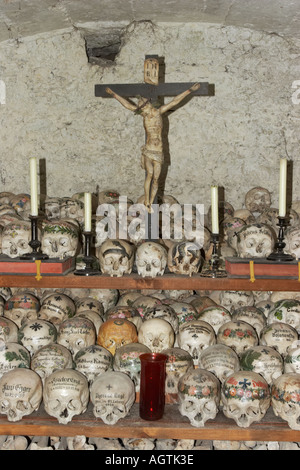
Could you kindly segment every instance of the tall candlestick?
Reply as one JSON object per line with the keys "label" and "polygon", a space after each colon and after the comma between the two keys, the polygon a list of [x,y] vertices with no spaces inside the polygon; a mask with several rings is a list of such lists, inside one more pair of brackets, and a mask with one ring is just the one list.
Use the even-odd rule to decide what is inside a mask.
{"label": "tall candlestick", "polygon": [[218,187],[216,186],[211,186],[211,215],[212,233],[214,234],[218,234],[219,232],[219,224],[218,203]]}
{"label": "tall candlestick", "polygon": [[287,159],[280,159],[280,172],[279,193],[279,217],[285,217],[286,215],[286,194],[287,174]]}
{"label": "tall candlestick", "polygon": [[38,183],[37,176],[37,164],[36,157],[31,157],[30,160],[30,174],[31,194],[31,215],[34,216],[38,216],[38,194],[37,187]]}
{"label": "tall candlestick", "polygon": [[84,206],[85,224],[85,232],[91,232],[91,193],[85,193],[84,196]]}

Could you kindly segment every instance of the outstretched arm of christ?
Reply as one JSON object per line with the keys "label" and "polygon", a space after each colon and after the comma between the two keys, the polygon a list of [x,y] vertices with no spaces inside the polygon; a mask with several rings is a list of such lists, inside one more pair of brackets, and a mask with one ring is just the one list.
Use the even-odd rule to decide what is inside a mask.
{"label": "outstretched arm of christ", "polygon": [[196,83],[193,85],[187,90],[178,95],[174,98],[168,103],[160,107],[160,113],[162,114],[169,110],[173,107],[177,105],[187,96],[191,93],[199,89],[201,85],[199,84],[201,83]]}
{"label": "outstretched arm of christ", "polygon": [[134,104],[130,102],[116,93],[111,90],[111,89],[107,87],[105,91],[109,94],[123,105],[123,106],[131,111],[136,111],[138,107]]}

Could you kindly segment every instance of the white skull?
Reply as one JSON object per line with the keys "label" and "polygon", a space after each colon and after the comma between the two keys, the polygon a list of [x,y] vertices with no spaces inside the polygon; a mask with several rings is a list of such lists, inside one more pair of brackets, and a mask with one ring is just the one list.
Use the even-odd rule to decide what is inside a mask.
{"label": "white skull", "polygon": [[236,352],[238,356],[250,347],[254,346],[258,344],[258,338],[257,334],[255,330],[249,323],[242,321],[236,321],[232,320],[227,322],[220,327],[217,334],[217,343],[226,345],[232,348]]}
{"label": "white skull", "polygon": [[274,381],[271,391],[271,401],[274,414],[286,421],[291,429],[299,431],[300,429],[300,397],[299,393],[300,387],[300,373],[284,373]]}
{"label": "white skull", "polygon": [[254,306],[243,306],[235,310],[232,315],[232,320],[243,321],[248,323],[253,326],[253,327],[257,333],[258,337],[260,336],[262,329],[266,326],[267,322],[266,318],[263,312],[258,308]]}
{"label": "white skull", "polygon": [[198,319],[208,322],[213,328],[216,334],[217,334],[220,327],[222,325],[227,322],[231,320],[231,315],[229,311],[223,307],[221,306],[216,306],[218,305],[214,306],[208,307],[202,310],[198,317]]}
{"label": "white skull", "polygon": [[63,259],[69,257],[73,257],[77,255],[80,249],[79,236],[79,227],[70,221],[65,221],[60,219],[58,220],[44,221],[42,225],[41,238],[41,248],[42,252],[49,256],[50,259]]}
{"label": "white skull", "polygon": [[252,213],[261,213],[265,210],[269,208],[271,205],[271,196],[270,192],[266,189],[261,187],[254,187],[246,193],[245,199],[245,203],[246,209],[247,209]]}
{"label": "white skull", "polygon": [[289,325],[285,323],[281,322],[274,322],[263,329],[261,333],[260,342],[261,345],[266,345],[274,348],[284,357],[286,356],[288,348],[296,341],[298,340],[298,334],[296,329]]}
{"label": "white skull", "polygon": [[284,366],[284,362],[282,357],[280,353],[271,347],[261,345],[257,345],[248,349],[240,355],[240,365],[242,370],[253,371],[262,375],[265,379],[269,385],[279,376],[283,374]]}
{"label": "white skull", "polygon": [[241,258],[265,258],[272,252],[275,245],[276,238],[274,230],[269,226],[265,224],[260,224],[256,223],[254,224],[246,225],[241,228],[237,234],[237,239],[236,246],[237,256]]}
{"label": "white skull", "polygon": [[98,252],[99,261],[101,270],[103,274],[107,274],[111,276],[115,276],[120,277],[126,274],[130,274],[132,271],[134,261],[135,247],[130,243],[124,240],[106,240],[101,246]]}
{"label": "white skull", "polygon": [[216,343],[216,336],[213,328],[208,322],[201,320],[194,320],[180,325],[179,332],[177,338],[178,346],[183,349],[189,352],[193,359],[194,365],[198,365],[198,360],[200,355],[203,350],[212,345]]}
{"label": "white skull", "polygon": [[2,253],[7,256],[11,258],[17,258],[27,253],[33,252],[29,244],[31,240],[31,224],[26,221],[22,221],[18,222],[16,221],[12,223],[5,226],[2,231]]}
{"label": "white skull", "polygon": [[139,358],[141,354],[150,353],[152,352],[148,347],[143,344],[139,343],[131,343],[121,347],[117,349],[114,357],[113,368],[115,371],[119,371],[127,374],[131,379],[134,383],[136,392],[140,392],[140,381],[141,363]]}
{"label": "white skull", "polygon": [[4,309],[4,317],[5,317],[11,320],[20,328],[23,322],[32,320],[37,319],[40,307],[40,303],[37,297],[31,294],[27,293],[20,293],[12,296],[6,301]]}
{"label": "white skull", "polygon": [[199,271],[201,264],[203,260],[201,253],[200,246],[194,242],[186,241],[182,241],[180,242],[174,243],[168,252],[168,260],[167,262],[170,272],[177,274],[186,275],[191,276]]}
{"label": "white skull", "polygon": [[178,394],[178,382],[181,376],[185,374],[190,368],[194,368],[193,358],[187,351],[177,347],[162,350],[162,354],[166,354],[168,358],[166,362],[166,373],[165,388],[165,392],[171,394]]}
{"label": "white skull", "polygon": [[138,246],[136,252],[136,265],[139,276],[140,275],[143,277],[155,277],[158,275],[163,275],[167,264],[167,250],[160,244],[155,242],[147,241]]}
{"label": "white skull", "polygon": [[0,378],[5,373],[10,370],[17,368],[30,368],[30,355],[27,349],[23,346],[15,342],[5,342],[2,340],[0,340]]}
{"label": "white skull", "polygon": [[0,339],[6,342],[18,342],[18,327],[16,323],[9,319],[5,317],[0,317]]}
{"label": "white skull", "polygon": [[58,325],[57,343],[62,345],[69,349],[73,356],[74,357],[79,350],[88,346],[94,345],[96,340],[96,332],[94,324],[86,318],[80,317],[74,317],[66,320]]}
{"label": "white skull", "polygon": [[253,292],[249,291],[221,291],[220,296],[220,304],[232,313],[237,309],[243,306],[254,305],[254,297]]}
{"label": "white skull", "polygon": [[282,322],[288,324],[297,330],[298,333],[300,333],[300,301],[295,299],[286,299],[284,300],[280,300],[276,302],[273,307],[269,312],[267,321],[269,325],[275,322]]}
{"label": "white skull", "polygon": [[285,249],[285,253],[287,253],[293,255],[296,259],[300,260],[300,229],[299,225],[297,226],[288,228],[285,233],[285,242],[286,244]]}
{"label": "white skull", "polygon": [[222,385],[221,394],[221,399],[223,407],[223,412],[225,416],[234,420],[239,427],[247,428],[254,422],[260,421],[265,415],[270,405],[271,400],[269,386],[266,380],[258,373],[251,371],[237,371],[232,374],[226,379]]}
{"label": "white skull", "polygon": [[39,319],[47,320],[56,325],[57,325],[69,318],[73,317],[75,313],[76,309],[74,301],[68,296],[64,294],[58,292],[50,294],[46,297],[42,303],[40,310],[38,314]]}
{"label": "white skull", "polygon": [[45,410],[49,415],[55,417],[60,424],[66,424],[70,422],[75,415],[79,415],[85,412],[89,401],[89,388],[87,378],[80,372],[74,369],[64,368],[66,369],[57,370],[50,374],[45,380],[43,392],[43,399]]}
{"label": "white skull", "polygon": [[199,368],[208,370],[212,373],[223,383],[226,378],[234,372],[239,370],[240,366],[238,356],[232,348],[223,344],[215,344],[202,351],[199,357],[198,364]]}
{"label": "white skull", "polygon": [[42,347],[36,351],[33,355],[31,359],[31,369],[35,371],[41,378],[44,385],[46,377],[47,377],[56,370],[64,369],[73,367],[73,360],[71,352],[63,346],[55,343],[51,343]]}
{"label": "white skull", "polygon": [[121,419],[128,415],[135,400],[135,390],[134,383],[127,374],[117,371],[108,371],[96,378],[90,388],[90,395],[93,406],[93,413],[96,418],[101,418],[105,424],[112,425],[116,424]]}
{"label": "white skull", "polygon": [[179,410],[182,416],[187,416],[192,426],[199,427],[204,427],[207,420],[216,418],[220,401],[220,382],[212,373],[199,367],[198,369],[190,369],[178,380],[178,385]]}
{"label": "white skull", "polygon": [[40,348],[51,343],[55,343],[57,339],[57,330],[55,326],[50,322],[44,320],[36,319],[24,323],[19,330],[18,335],[18,340],[29,352],[32,355]]}
{"label": "white skull", "polygon": [[284,373],[300,373],[300,342],[299,340],[297,341],[287,348],[287,352],[285,357],[284,360]]}
{"label": "white skull", "polygon": [[179,321],[176,313],[174,309],[169,305],[157,305],[146,312],[143,318],[144,320],[145,321],[149,319],[156,318],[161,318],[169,322],[174,330],[175,336],[178,332],[179,328]]}
{"label": "white skull", "polygon": [[79,350],[76,354],[74,358],[75,369],[79,371],[85,375],[90,385],[92,384],[96,377],[102,374],[108,370],[112,368],[113,357],[111,353],[103,347],[98,345],[91,345],[86,347]]}
{"label": "white skull", "polygon": [[8,421],[16,422],[21,420],[23,416],[30,415],[33,411],[37,411],[42,401],[42,382],[38,374],[29,368],[17,368],[7,372],[0,378],[0,406],[1,414],[6,414]]}
{"label": "white skull", "polygon": [[175,340],[175,335],[174,330],[170,323],[163,319],[159,318],[154,318],[143,322],[139,330],[138,335],[138,342],[143,344],[147,346],[153,353],[159,353],[163,350],[174,346]]}

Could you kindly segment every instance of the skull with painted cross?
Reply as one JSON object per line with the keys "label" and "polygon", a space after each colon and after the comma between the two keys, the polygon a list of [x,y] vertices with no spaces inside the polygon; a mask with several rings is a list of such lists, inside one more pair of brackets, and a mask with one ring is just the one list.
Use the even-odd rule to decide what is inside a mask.
{"label": "skull with painted cross", "polygon": [[37,319],[40,306],[39,299],[35,296],[29,293],[21,292],[16,294],[12,296],[6,301],[4,309],[4,316],[12,321],[20,328],[24,322]]}
{"label": "skull with painted cross", "polygon": [[158,305],[148,310],[143,317],[144,321],[154,318],[161,318],[169,322],[173,328],[175,335],[178,333],[179,327],[179,321],[177,315],[175,311],[172,307],[171,305],[167,305],[161,304],[163,305]]}
{"label": "skull with painted cross", "polygon": [[198,360],[200,355],[203,350],[212,345],[216,343],[216,336],[213,328],[208,322],[201,320],[195,320],[182,324],[179,328],[179,332],[177,336],[177,342],[179,347],[189,352],[193,359],[194,365],[198,365]]}
{"label": "skull with painted cross", "polygon": [[45,410],[49,415],[55,417],[60,424],[66,424],[70,422],[75,415],[79,415],[85,412],[87,408],[89,400],[89,388],[87,378],[80,372],[74,369],[64,368],[66,369],[57,370],[50,374],[45,380],[43,391],[43,399]]}
{"label": "skull with painted cross", "polygon": [[58,292],[53,292],[48,295],[44,299],[41,306],[40,310],[38,314],[39,319],[47,320],[56,325],[74,316],[76,311],[76,307],[74,301],[68,295]]}
{"label": "skull with painted cross", "polygon": [[96,418],[101,418],[104,423],[110,425],[114,425],[121,419],[128,415],[135,400],[135,387],[133,382],[127,374],[117,371],[108,371],[96,378],[90,388],[90,395],[93,406],[93,413]]}
{"label": "skull with painted cross", "polygon": [[195,369],[190,369],[178,380],[178,385],[179,410],[182,416],[187,416],[192,426],[199,427],[204,427],[207,420],[215,418],[219,410],[220,396],[220,383],[216,376],[210,372],[200,368]]}
{"label": "skull with painted cross", "polygon": [[18,332],[18,339],[19,343],[23,345],[29,352],[32,356],[39,348],[51,343],[55,343],[57,339],[57,330],[55,326],[50,322],[44,320],[37,319],[33,320],[24,322]]}
{"label": "skull with painted cross", "polygon": [[86,376],[90,385],[92,384],[96,377],[102,374],[108,370],[112,370],[113,356],[108,350],[101,346],[92,344],[79,350],[76,354],[74,358],[75,369],[78,370]]}
{"label": "skull with painted cross", "polygon": [[268,324],[271,324],[275,322],[282,322],[288,324],[297,330],[298,333],[300,333],[300,301],[296,299],[283,299],[285,300],[280,300],[274,303],[273,307],[270,309],[267,320]]}
{"label": "skull with painted cross", "polygon": [[286,323],[282,322],[275,322],[269,325],[268,325],[262,330],[260,338],[260,344],[269,346],[275,349],[284,357],[287,355],[288,349],[291,346],[299,339],[299,336],[296,329]]}

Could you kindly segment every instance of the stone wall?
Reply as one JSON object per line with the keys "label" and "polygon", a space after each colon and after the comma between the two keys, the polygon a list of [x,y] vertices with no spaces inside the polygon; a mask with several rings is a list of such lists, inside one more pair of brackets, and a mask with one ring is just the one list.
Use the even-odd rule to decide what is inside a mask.
{"label": "stone wall", "polygon": [[245,193],[253,187],[259,185],[271,190],[273,206],[278,205],[279,159],[283,157],[293,160],[293,199],[300,199],[300,175],[299,132],[300,105],[292,103],[293,82],[300,79],[299,54],[299,41],[283,38],[277,35],[238,28],[196,23],[180,24],[137,22],[124,27],[121,50],[113,64],[94,65],[88,62],[83,32],[72,28],[27,38],[0,43],[0,79],[6,84],[6,104],[0,104],[0,130],[1,150],[0,191],[30,192],[28,158],[35,155],[46,164],[47,192],[49,196],[69,196],[77,192],[115,189],[135,201],[143,192],[144,171],[140,168],[140,149],[145,137],[141,117],[125,109],[113,99],[95,98],[93,86],[97,83],[134,83],[143,81],[143,62],[146,54],[157,54],[165,58],[165,82],[188,82],[207,81],[215,85],[215,96],[194,98],[168,116],[168,144],[165,193],[174,195],[181,203],[204,203],[207,210],[210,203],[210,184],[224,186],[226,199],[237,209],[243,207]]}

